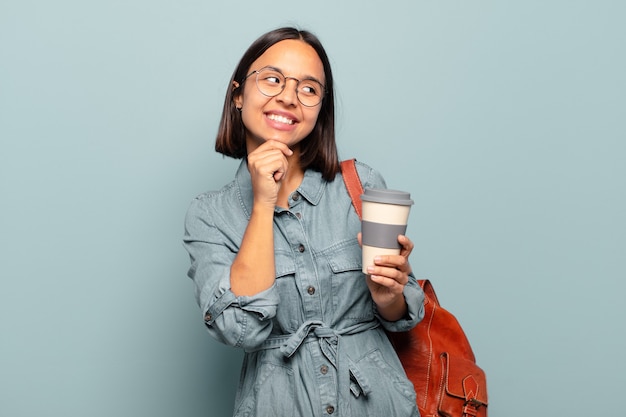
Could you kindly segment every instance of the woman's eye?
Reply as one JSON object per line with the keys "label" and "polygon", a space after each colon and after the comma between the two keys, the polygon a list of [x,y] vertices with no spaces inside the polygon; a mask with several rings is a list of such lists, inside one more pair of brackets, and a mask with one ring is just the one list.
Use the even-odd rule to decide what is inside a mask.
{"label": "woman's eye", "polygon": [[275,84],[280,84],[281,82],[279,77],[270,75],[271,76],[266,76],[264,79],[265,82]]}
{"label": "woman's eye", "polygon": [[318,88],[314,85],[309,84],[305,84],[301,86],[301,91],[306,94],[309,95],[318,95],[319,93]]}

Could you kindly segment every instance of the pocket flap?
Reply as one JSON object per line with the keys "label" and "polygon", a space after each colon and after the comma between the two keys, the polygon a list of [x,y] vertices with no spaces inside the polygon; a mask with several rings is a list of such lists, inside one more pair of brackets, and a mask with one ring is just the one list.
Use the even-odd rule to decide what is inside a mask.
{"label": "pocket flap", "polygon": [[333,273],[339,273],[351,271],[361,271],[361,248],[355,238],[349,241],[345,241],[340,244],[325,250],[324,253],[328,260],[329,265]]}
{"label": "pocket flap", "polygon": [[296,269],[292,253],[287,253],[276,249],[275,254],[275,268],[276,278],[280,278],[285,276],[294,275],[296,271]]}
{"label": "pocket flap", "polygon": [[[464,403],[469,401],[478,407],[483,406],[487,406],[488,402],[486,379],[484,371],[473,362],[464,358],[452,356],[445,352],[440,355],[444,381],[445,394],[442,398],[441,405],[445,410],[446,397],[453,397],[462,400]],[[453,402],[457,404],[458,400]]]}

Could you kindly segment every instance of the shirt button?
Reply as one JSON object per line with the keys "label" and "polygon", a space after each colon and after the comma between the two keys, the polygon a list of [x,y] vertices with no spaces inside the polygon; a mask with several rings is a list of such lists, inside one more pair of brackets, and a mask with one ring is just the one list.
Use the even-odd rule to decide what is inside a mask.
{"label": "shirt button", "polygon": [[316,290],[315,287],[311,286],[310,285],[307,289],[308,294],[310,295],[314,295]]}
{"label": "shirt button", "polygon": [[204,318],[205,322],[208,322],[212,320],[212,315],[210,313],[206,313],[208,314],[205,314]]}
{"label": "shirt button", "polygon": [[329,414],[333,414],[335,410],[333,406],[331,405],[329,405],[328,407],[327,405],[326,412]]}
{"label": "shirt button", "polygon": [[305,250],[305,249],[304,245],[300,244],[298,248],[299,252],[303,253]]}
{"label": "shirt button", "polygon": [[298,219],[301,219],[302,217],[301,213],[299,212],[295,214]]}
{"label": "shirt button", "polygon": [[323,364],[320,368],[320,372],[324,375],[326,375],[328,372],[328,366],[324,365]]}
{"label": "shirt button", "polygon": [[294,201],[298,201],[300,197],[299,193],[295,192],[292,194],[292,198]]}

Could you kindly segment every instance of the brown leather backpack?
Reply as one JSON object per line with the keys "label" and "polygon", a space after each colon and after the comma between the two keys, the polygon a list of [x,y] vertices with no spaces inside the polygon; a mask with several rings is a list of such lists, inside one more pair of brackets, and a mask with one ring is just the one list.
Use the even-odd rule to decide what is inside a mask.
{"label": "brown leather backpack", "polygon": [[[422,417],[487,417],[487,395],[486,376],[483,370],[476,364],[475,357],[469,342],[462,328],[453,314],[441,307],[430,280],[420,280],[419,283],[425,294],[425,314],[423,319],[412,331],[395,333],[387,332],[409,379],[413,382],[417,396],[417,405]],[[360,196],[363,191],[353,159],[341,162],[344,181],[357,213],[361,218],[361,203]]]}

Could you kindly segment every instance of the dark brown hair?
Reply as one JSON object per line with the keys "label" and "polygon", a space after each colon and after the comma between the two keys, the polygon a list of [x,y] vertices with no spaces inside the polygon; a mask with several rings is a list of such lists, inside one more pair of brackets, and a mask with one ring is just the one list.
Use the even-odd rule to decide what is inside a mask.
{"label": "dark brown hair", "polygon": [[[320,172],[325,180],[332,181],[340,168],[335,139],[334,104],[334,94],[333,79],[329,59],[319,39],[310,32],[290,27],[284,27],[268,32],[257,39],[244,54],[236,68],[229,83],[224,103],[222,115],[216,138],[215,150],[223,155],[238,159],[246,157],[246,132],[242,121],[240,112],[236,109],[234,98],[241,93],[248,70],[254,61],[258,59],[268,48],[281,41],[289,39],[303,41],[312,47],[317,53],[323,65],[325,78],[325,95],[323,99],[317,121],[312,131],[301,143],[300,163],[303,169],[310,168]],[[239,82],[239,88],[233,88],[233,81]]]}

